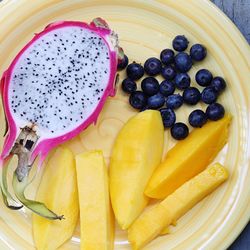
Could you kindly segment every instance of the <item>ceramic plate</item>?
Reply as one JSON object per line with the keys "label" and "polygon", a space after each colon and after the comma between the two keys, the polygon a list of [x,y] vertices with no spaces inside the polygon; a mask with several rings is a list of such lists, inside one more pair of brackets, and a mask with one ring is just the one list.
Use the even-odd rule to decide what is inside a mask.
{"label": "ceramic plate", "polygon": [[[110,25],[119,35],[121,44],[131,61],[144,62],[146,58],[153,56],[157,57],[163,48],[170,47],[172,38],[178,34],[185,34],[189,39],[191,44],[199,42],[206,45],[208,52],[206,60],[202,63],[195,64],[190,74],[193,82],[195,72],[201,68],[208,68],[216,75],[224,76],[228,84],[228,88],[219,100],[225,107],[227,111],[233,113],[233,120],[230,130],[229,142],[215,159],[225,165],[230,170],[230,177],[228,181],[179,220],[177,226],[172,228],[172,234],[157,238],[145,248],[149,250],[178,249],[222,249],[227,247],[237,236],[248,221],[250,213],[250,165],[250,86],[249,82],[250,64],[250,53],[249,46],[240,33],[227,17],[211,3],[205,0],[178,1],[172,0],[153,1],[129,0],[124,1],[112,0],[42,0],[38,1],[22,0],[5,0],[0,5],[0,74],[5,70],[10,63],[14,56],[31,38],[34,33],[42,30],[47,24],[57,20],[82,20],[89,21],[95,17],[100,16],[106,19]],[[96,126],[91,126],[72,141],[67,143],[75,153],[90,149],[102,149],[108,162],[111,149],[115,136],[127,119],[137,113],[128,106],[128,98],[118,89],[116,97],[108,100]],[[27,210],[13,211],[6,209],[1,200],[0,217],[0,249],[30,250],[35,248],[32,237],[31,215]],[[116,227],[115,249],[130,249],[125,233]],[[62,249],[79,249],[79,231],[77,227],[73,238],[62,247]],[[177,112],[177,120],[187,122],[187,117],[192,108],[184,107]],[[174,145],[174,141],[170,138],[169,131],[165,131],[165,151]],[[34,197],[39,178],[32,184],[27,193],[30,197]],[[1,109],[0,120],[1,128],[0,135],[4,133],[4,115]],[[121,72],[120,79],[125,76]]]}

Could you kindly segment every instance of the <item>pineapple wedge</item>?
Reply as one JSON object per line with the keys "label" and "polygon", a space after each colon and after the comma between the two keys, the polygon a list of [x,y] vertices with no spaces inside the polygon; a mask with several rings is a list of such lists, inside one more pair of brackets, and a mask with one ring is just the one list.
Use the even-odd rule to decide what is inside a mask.
{"label": "pineapple wedge", "polygon": [[114,223],[109,196],[108,177],[106,165],[101,151],[91,151],[89,152],[83,153],[76,156],[76,163],[78,186],[80,210],[81,238],[81,250],[112,250],[114,242]]}
{"label": "pineapple wedge", "polygon": [[156,167],[160,163],[163,149],[164,132],[161,115],[160,115],[159,111],[147,110],[136,115],[129,120],[120,131],[116,139],[111,157],[110,170],[110,184],[111,200],[114,213],[119,225],[123,229],[127,229],[146,206],[149,200],[144,194],[144,190],[148,181]]}
{"label": "pineapple wedge", "polygon": [[33,234],[36,247],[39,250],[55,250],[66,241],[71,238],[77,223],[79,213],[78,198],[75,167],[75,162],[73,153],[65,147],[62,146],[57,148],[54,154],[50,158],[47,165],[45,167],[43,176],[37,192],[37,200],[45,203],[50,209],[58,214],[64,214],[65,219],[58,221],[52,221],[37,215],[33,214]]}
{"label": "pineapple wedge", "polygon": [[231,115],[227,115],[222,119],[217,121],[209,122],[202,127],[203,128],[194,129],[186,139],[177,143],[167,154],[165,159],[157,168],[153,174],[146,188],[145,193],[148,197],[159,199],[163,199],[170,194],[185,182],[205,169],[207,165],[209,165],[228,140],[228,129],[231,119]]}
{"label": "pineapple wedge", "polygon": [[228,178],[228,173],[226,169],[218,163],[208,168],[184,184],[180,187],[173,193],[166,198],[161,202],[155,205],[150,209],[144,212],[131,226],[128,231],[128,238],[132,246],[133,250],[137,250],[141,248],[152,240],[157,236],[168,226],[174,221],[178,219],[201,200],[209,194]]}

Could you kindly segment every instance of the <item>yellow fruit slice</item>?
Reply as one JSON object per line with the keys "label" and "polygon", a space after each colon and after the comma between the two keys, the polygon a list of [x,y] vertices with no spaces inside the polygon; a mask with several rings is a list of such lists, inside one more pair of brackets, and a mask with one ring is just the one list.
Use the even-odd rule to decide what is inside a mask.
{"label": "yellow fruit slice", "polygon": [[52,221],[44,218],[37,215],[33,215],[33,232],[35,244],[37,249],[46,250],[55,250],[66,241],[71,238],[77,223],[79,212],[77,187],[74,155],[70,150],[62,146],[57,148],[54,154],[50,158],[47,165],[45,167],[44,173],[39,187],[37,193],[37,200],[45,203],[47,207],[56,213],[64,215],[65,219],[58,221]]}
{"label": "yellow fruit slice", "polygon": [[202,199],[209,194],[228,178],[228,173],[226,169],[218,163],[208,168],[201,173],[190,180],[177,189],[177,190],[166,198],[161,202],[155,205],[150,209],[144,212],[131,226],[128,231],[128,238],[134,250],[140,249],[141,248],[152,240],[157,236],[168,226],[174,221],[178,219]]}
{"label": "yellow fruit slice", "polygon": [[144,194],[145,187],[155,168],[160,162],[162,155],[164,135],[164,131],[161,116],[159,111],[149,110],[140,113],[130,119],[124,126],[119,133],[116,139],[111,157],[110,170],[110,187],[112,206],[118,223],[122,229],[127,229],[141,212],[147,204],[149,199]]}
{"label": "yellow fruit slice", "polygon": [[204,170],[207,165],[209,165],[228,140],[228,129],[231,119],[231,115],[226,115],[223,119],[213,122],[209,122],[202,127],[203,128],[194,129],[186,139],[177,143],[167,154],[165,159],[157,168],[153,174],[146,188],[145,193],[148,197],[160,199],[163,199],[170,194],[180,186],[194,176]]}
{"label": "yellow fruit slice", "polygon": [[80,212],[81,236],[81,250],[109,250],[113,249],[114,239],[114,223],[109,196],[107,168],[101,151],[91,151],[89,152],[83,153],[76,156],[77,179],[79,196]]}

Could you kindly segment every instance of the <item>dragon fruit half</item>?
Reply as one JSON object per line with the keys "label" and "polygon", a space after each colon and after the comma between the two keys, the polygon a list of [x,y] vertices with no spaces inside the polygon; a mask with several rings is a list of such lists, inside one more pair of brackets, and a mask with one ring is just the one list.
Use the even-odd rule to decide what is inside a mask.
{"label": "dragon fruit half", "polygon": [[[39,156],[39,165],[41,165],[49,151],[57,145],[73,137],[96,120],[108,96],[113,96],[115,92],[115,82],[118,59],[123,56],[122,50],[118,45],[118,36],[110,30],[106,22],[100,18],[96,18],[89,24],[76,21],[63,21],[50,24],[40,33],[35,36],[20,52],[3,75],[1,82],[1,93],[8,127],[3,149],[0,158],[2,169],[2,183],[1,188],[5,204],[11,209],[20,209],[23,205],[40,215],[50,219],[63,219],[39,202],[27,199],[23,193],[28,183],[28,176],[34,160]],[[10,205],[17,200],[9,192],[6,178],[9,160],[15,153],[18,157],[18,165],[13,175],[13,188],[16,197],[22,205]]]}

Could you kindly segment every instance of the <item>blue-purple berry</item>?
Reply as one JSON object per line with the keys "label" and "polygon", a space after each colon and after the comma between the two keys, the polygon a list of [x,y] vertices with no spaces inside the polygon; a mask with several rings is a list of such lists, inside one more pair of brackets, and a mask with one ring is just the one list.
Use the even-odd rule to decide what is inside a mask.
{"label": "blue-purple berry", "polygon": [[160,93],[161,93],[166,97],[173,94],[175,90],[175,85],[172,81],[168,80],[163,80],[160,85],[160,90],[159,88]]}
{"label": "blue-purple berry", "polygon": [[207,87],[202,91],[201,95],[201,99],[204,103],[208,104],[212,104],[212,103],[216,102],[218,96],[218,92],[212,87]]}
{"label": "blue-purple berry", "polygon": [[190,51],[190,55],[192,59],[192,60],[197,61],[201,61],[206,57],[207,53],[207,51],[205,47],[201,44],[195,44],[191,47]]}
{"label": "blue-purple berry", "polygon": [[175,57],[175,65],[176,69],[180,72],[187,72],[191,69],[192,65],[192,60],[190,56],[189,54],[188,56],[188,54],[184,52],[182,52],[178,53]]}
{"label": "blue-purple berry", "polygon": [[164,67],[163,66],[161,73],[164,78],[168,80],[171,80],[175,78],[176,74],[176,70],[173,66],[169,65]]}
{"label": "blue-purple berry", "polygon": [[150,96],[154,95],[159,92],[159,83],[157,79],[153,77],[147,77],[143,79],[141,83],[141,88],[146,95]]}
{"label": "blue-purple berry", "polygon": [[183,99],[184,103],[188,104],[189,105],[193,105],[197,104],[200,100],[201,98],[201,94],[199,90],[197,88],[193,87],[188,87],[190,88],[185,89],[183,93]]}
{"label": "blue-purple berry", "polygon": [[224,108],[221,104],[217,103],[213,103],[208,106],[206,110],[206,114],[209,120],[216,121],[224,117],[225,113],[225,109]]}
{"label": "blue-purple berry", "polygon": [[195,76],[196,81],[199,85],[204,87],[209,86],[213,78],[213,76],[211,72],[209,70],[205,69],[202,69],[198,71]]}
{"label": "blue-purple berry", "polygon": [[118,70],[122,70],[126,68],[128,64],[129,61],[127,56],[125,54],[122,60],[118,62],[117,68]]}
{"label": "blue-purple berry", "polygon": [[151,109],[157,109],[161,108],[164,104],[165,103],[165,99],[163,95],[160,93],[158,93],[152,96],[148,97],[147,104],[148,108]]}
{"label": "blue-purple berry", "polygon": [[167,108],[176,109],[180,107],[180,105],[181,107],[183,103],[183,99],[181,95],[179,94],[171,94],[173,95],[169,95],[166,99],[166,104]]}
{"label": "blue-purple berry", "polygon": [[192,111],[189,116],[188,121],[189,119],[189,123],[192,127],[201,128],[207,121],[207,117],[206,113],[199,109]]}
{"label": "blue-purple berry", "polygon": [[147,96],[141,91],[136,91],[132,93],[129,98],[129,102],[130,104],[133,108],[141,110],[142,109],[146,106],[147,102]]}
{"label": "blue-purple berry", "polygon": [[122,82],[122,90],[125,92],[130,94],[136,91],[137,87],[136,83],[132,80],[129,78],[125,78]]}
{"label": "blue-purple berry", "polygon": [[128,65],[126,70],[128,78],[129,78],[133,80],[137,80],[141,78],[144,74],[144,69],[140,64],[136,63],[132,63]]}
{"label": "blue-purple berry", "polygon": [[171,109],[167,108],[164,108],[160,109],[160,111],[164,127],[167,128],[169,128],[173,126],[176,120],[176,117],[175,112]]}
{"label": "blue-purple berry", "polygon": [[162,68],[162,65],[160,60],[154,57],[147,59],[145,63],[144,64],[144,69],[147,74],[151,76],[154,76],[160,73]]}
{"label": "blue-purple berry", "polygon": [[214,88],[218,93],[221,93],[226,87],[226,83],[224,79],[222,77],[218,76],[213,78],[210,86]]}
{"label": "blue-purple berry", "polygon": [[173,63],[174,62],[174,58],[175,54],[173,50],[169,49],[165,49],[161,51],[160,58],[163,64],[168,65]]}
{"label": "blue-purple berry", "polygon": [[187,38],[183,35],[177,35],[174,39],[172,43],[173,48],[177,51],[180,52],[185,50],[188,46],[189,42]]}
{"label": "blue-purple berry", "polygon": [[189,130],[186,124],[185,124],[181,122],[177,122],[179,123],[175,123],[172,127],[171,130],[171,134],[173,138],[177,140],[181,140],[185,139],[188,135],[189,134]]}
{"label": "blue-purple berry", "polygon": [[190,87],[190,83],[191,81],[190,76],[186,73],[178,73],[175,78],[175,84],[176,88],[180,89],[178,90],[183,90],[189,87]]}

